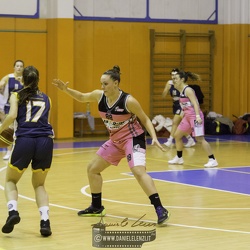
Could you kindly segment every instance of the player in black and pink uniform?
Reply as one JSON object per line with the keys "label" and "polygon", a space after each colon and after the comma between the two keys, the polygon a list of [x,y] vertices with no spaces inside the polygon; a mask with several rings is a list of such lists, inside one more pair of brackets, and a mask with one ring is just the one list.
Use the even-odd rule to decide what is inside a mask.
{"label": "player in black and pink uniform", "polygon": [[126,157],[129,166],[133,174],[155,208],[158,218],[158,224],[161,224],[169,218],[169,212],[163,207],[152,178],[146,173],[146,148],[145,133],[137,119],[137,116],[152,138],[152,144],[154,144],[164,151],[156,136],[154,128],[149,118],[144,112],[136,99],[130,95],[124,92],[119,88],[120,78],[120,70],[119,66],[114,66],[113,68],[103,73],[101,77],[101,82],[102,90],[97,90],[87,93],[82,93],[76,90],[68,88],[68,84],[58,79],[53,79],[53,84],[66,93],[75,99],[81,102],[98,102],[98,108],[101,117],[110,134],[110,139],[101,146],[93,160],[88,166],[88,175],[92,197],[92,202],[91,206],[78,212],[79,216],[105,216],[105,209],[102,205],[102,179],[101,172],[111,165],[117,166],[121,160]]}
{"label": "player in black and pink uniform", "polygon": [[9,214],[5,224],[2,228],[2,233],[8,233],[12,232],[14,225],[20,223],[20,218],[17,206],[18,193],[17,188],[17,184],[25,170],[31,164],[33,173],[32,176],[32,182],[35,194],[37,205],[41,216],[40,227],[40,232],[42,236],[47,236],[51,235],[51,231],[49,217],[49,205],[48,196],[44,186],[44,184],[46,177],[51,165],[53,152],[53,143],[54,133],[52,127],[49,122],[49,116],[51,105],[49,97],[40,91],[38,87],[39,77],[39,72],[34,66],[27,66],[23,72],[24,88],[17,92],[12,92],[10,99],[10,110],[8,114],[0,127],[0,133],[14,122],[15,132],[14,134],[15,140],[12,152],[8,165],[6,175],[5,192]]}
{"label": "player in black and pink uniform", "polygon": [[180,99],[179,101],[184,114],[183,118],[176,131],[174,137],[176,141],[176,145],[177,155],[173,159],[168,161],[169,164],[183,164],[184,162],[182,156],[183,150],[183,146],[182,137],[188,134],[192,133],[192,136],[196,138],[197,142],[200,143],[203,148],[207,154],[208,158],[208,162],[203,166],[208,168],[213,167],[217,167],[218,163],[213,154],[212,149],[210,145],[206,140],[204,136],[205,135],[204,124],[204,116],[200,108],[198,100],[195,93],[193,89],[186,84],[189,77],[192,80],[200,80],[200,76],[194,73],[190,72],[178,71],[175,76],[173,80],[175,88],[180,91]]}
{"label": "player in black and pink uniform", "polygon": [[[169,138],[168,138],[167,142],[163,143],[168,147],[170,147],[173,145],[174,135],[177,128],[180,123],[183,116],[183,112],[179,102],[180,96],[180,92],[174,86],[173,80],[169,80],[166,84],[162,94],[163,97],[167,97],[166,96],[169,92],[171,96],[173,101],[173,110],[174,118],[173,116],[172,126]],[[184,146],[187,147],[191,147],[195,145],[195,142],[193,138],[189,135],[186,136],[187,142]],[[171,78],[173,78],[179,71],[178,67],[171,70]]]}

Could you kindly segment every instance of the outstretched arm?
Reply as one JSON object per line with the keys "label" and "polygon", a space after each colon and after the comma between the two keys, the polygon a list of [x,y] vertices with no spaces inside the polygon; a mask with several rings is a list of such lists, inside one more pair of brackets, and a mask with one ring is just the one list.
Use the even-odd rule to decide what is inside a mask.
{"label": "outstretched arm", "polygon": [[102,90],[95,90],[91,92],[87,93],[83,93],[74,89],[69,88],[68,86],[69,82],[66,82],[66,83],[59,79],[54,79],[52,82],[52,84],[58,87],[58,89],[59,89],[67,94],[76,100],[80,102],[92,102],[99,101],[103,92]]}
{"label": "outstretched arm", "polygon": [[131,96],[130,95],[127,102],[127,106],[129,111],[137,116],[150,135],[152,139],[152,145],[154,145],[154,144],[163,151],[165,151],[165,150],[161,145],[157,138],[155,130],[151,121],[147,115],[146,115],[138,101],[133,97]]}

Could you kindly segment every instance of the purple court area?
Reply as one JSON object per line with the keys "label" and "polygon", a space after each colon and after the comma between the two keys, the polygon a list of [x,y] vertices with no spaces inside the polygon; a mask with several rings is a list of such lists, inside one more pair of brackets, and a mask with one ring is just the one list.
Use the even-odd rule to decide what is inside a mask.
{"label": "purple court area", "polygon": [[183,184],[190,185],[198,187],[207,188],[223,191],[231,192],[244,195],[250,195],[250,166],[243,166],[245,167],[223,168],[204,169],[192,170],[174,170],[159,172],[149,172],[148,174],[154,179],[163,181]]}

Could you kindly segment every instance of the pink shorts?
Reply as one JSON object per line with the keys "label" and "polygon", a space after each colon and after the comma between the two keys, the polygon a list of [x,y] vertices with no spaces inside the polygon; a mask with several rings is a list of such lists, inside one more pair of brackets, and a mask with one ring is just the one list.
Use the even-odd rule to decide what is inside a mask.
{"label": "pink shorts", "polygon": [[204,116],[202,112],[200,112],[200,114],[202,121],[202,133],[199,133],[199,135],[196,135],[194,128],[195,128],[195,124],[194,123],[196,119],[196,115],[189,114],[187,115],[185,114],[178,127],[178,129],[182,131],[187,133],[188,134],[192,134],[193,137],[200,136],[204,136]]}
{"label": "pink shorts", "polygon": [[121,160],[125,157],[126,157],[130,168],[132,168],[135,166],[145,166],[146,164],[146,147],[145,134],[143,133],[137,137],[133,137],[133,138],[122,141],[114,142],[110,139],[101,146],[97,152],[97,154],[112,165],[113,165],[117,166]]}

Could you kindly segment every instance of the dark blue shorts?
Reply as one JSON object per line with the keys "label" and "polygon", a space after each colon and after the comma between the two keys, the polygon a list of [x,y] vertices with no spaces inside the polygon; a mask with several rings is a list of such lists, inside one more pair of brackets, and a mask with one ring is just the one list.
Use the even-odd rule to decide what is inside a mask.
{"label": "dark blue shorts", "polygon": [[179,103],[179,100],[178,102],[174,102],[173,105],[173,114],[176,115],[181,115],[182,111],[181,107]]}
{"label": "dark blue shorts", "polygon": [[13,149],[10,161],[10,166],[16,168],[21,172],[28,167],[30,163],[32,168],[34,171],[39,170],[45,171],[49,170],[52,161],[53,153],[53,139],[49,137],[38,137],[34,138],[22,137],[17,137],[13,146]]}

